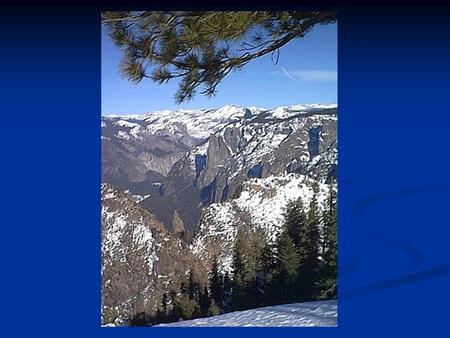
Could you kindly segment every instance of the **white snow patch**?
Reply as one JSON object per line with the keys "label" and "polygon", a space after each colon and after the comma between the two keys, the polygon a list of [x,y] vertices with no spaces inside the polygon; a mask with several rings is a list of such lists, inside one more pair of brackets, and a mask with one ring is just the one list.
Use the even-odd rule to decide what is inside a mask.
{"label": "white snow patch", "polygon": [[157,325],[160,326],[189,327],[203,326],[208,327],[215,327],[219,326],[228,327],[325,327],[337,327],[337,300],[324,301],[299,303],[273,306],[229,313],[211,317]]}

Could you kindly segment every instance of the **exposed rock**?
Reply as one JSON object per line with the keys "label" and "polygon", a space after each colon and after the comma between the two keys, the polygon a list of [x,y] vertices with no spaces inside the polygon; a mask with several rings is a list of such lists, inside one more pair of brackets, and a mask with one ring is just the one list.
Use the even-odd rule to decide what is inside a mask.
{"label": "exposed rock", "polygon": [[154,313],[162,298],[162,293],[166,290],[179,288],[180,279],[187,274],[189,269],[195,271],[201,281],[206,282],[206,271],[199,260],[194,257],[184,241],[169,234],[165,228],[154,216],[144,209],[125,193],[102,183],[102,324],[117,322],[120,315],[128,318],[140,312]]}
{"label": "exposed rock", "polygon": [[199,145],[194,147],[176,163],[163,181],[164,195],[159,197],[151,196],[142,202],[143,206],[154,213],[169,229],[173,229],[172,216],[177,209],[186,230],[191,233],[197,232],[202,208],[211,204],[227,201],[229,197],[235,195],[241,184],[249,179],[285,175],[289,173],[295,173],[312,177],[319,180],[325,180],[336,176],[337,155],[336,132],[336,109],[330,109],[304,113],[283,111],[284,117],[273,117],[274,112],[266,111],[250,119],[232,121]]}

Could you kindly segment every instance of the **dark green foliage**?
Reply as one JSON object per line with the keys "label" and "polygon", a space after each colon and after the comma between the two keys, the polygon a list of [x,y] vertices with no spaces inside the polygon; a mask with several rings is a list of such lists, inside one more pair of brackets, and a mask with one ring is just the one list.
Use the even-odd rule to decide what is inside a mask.
{"label": "dark green foliage", "polygon": [[330,196],[328,201],[328,205],[324,217],[324,238],[323,243],[324,249],[323,258],[326,265],[330,267],[337,268],[337,211],[335,193],[330,185]]}
{"label": "dark green foliage", "polygon": [[276,287],[275,283],[276,267],[276,260],[274,252],[274,248],[270,245],[266,243],[261,253],[257,274],[257,289],[260,306],[264,306],[273,305],[276,303]]}
{"label": "dark green foliage", "polygon": [[200,94],[211,96],[215,94],[218,83],[233,70],[239,70],[249,62],[270,53],[275,63],[278,61],[279,49],[292,40],[303,37],[311,31],[313,27],[319,24],[328,24],[336,21],[336,13],[304,11],[280,12],[257,11],[227,12],[178,11],[174,12],[143,12],[130,11],[126,12],[104,12],[101,20],[115,44],[123,51],[121,70],[122,75],[136,83],[147,77],[161,84],[173,79],[179,79],[179,89],[174,98],[178,103],[191,99],[200,88]]}
{"label": "dark green foliage", "polygon": [[[315,194],[309,206],[309,212],[306,214],[300,199],[289,204],[285,216],[285,232],[282,233],[279,240],[286,248],[290,248],[290,244],[288,238],[290,238],[296,250],[296,254],[290,254],[299,259],[292,262],[298,263],[296,270],[298,275],[294,276],[293,269],[288,270],[285,268],[280,270],[277,278],[277,282],[281,288],[290,289],[293,282],[293,278],[296,278],[297,288],[285,297],[302,301],[314,300],[316,296],[317,279],[319,278],[319,259],[321,239],[320,236],[320,227],[321,219],[318,213],[318,208]],[[278,256],[282,257],[285,253],[279,249]],[[288,267],[293,265],[288,263]],[[279,264],[283,265],[281,261]],[[279,298],[285,296],[281,295]]]}
{"label": "dark green foliage", "polygon": [[218,264],[216,255],[213,258],[211,274],[210,279],[210,284],[211,298],[215,300],[215,304],[222,304],[224,295],[224,292],[223,277],[219,270]]}
{"label": "dark green foliage", "polygon": [[191,299],[189,295],[183,294],[182,294],[176,299],[177,305],[178,310],[179,309],[180,313],[180,317],[184,320],[192,319],[196,313],[200,311],[198,302],[194,299]]}
{"label": "dark green foliage", "polygon": [[289,235],[297,248],[300,246],[300,239],[302,231],[308,226],[308,220],[307,216],[304,211],[302,200],[300,198],[288,204],[287,210],[285,214],[285,224]]}
{"label": "dark green foliage", "polygon": [[140,312],[142,313],[135,314],[130,320],[129,325],[132,326],[146,326],[153,325],[154,319],[146,313],[144,312]]}
{"label": "dark green foliage", "polygon": [[189,277],[187,291],[187,295],[188,295],[190,299],[195,300],[198,302],[200,295],[201,291],[200,286],[196,279],[194,277],[192,270],[189,273]]}
{"label": "dark green foliage", "polygon": [[178,321],[181,317],[181,310],[180,306],[177,301],[177,295],[176,291],[172,290],[170,292],[170,298],[172,306],[172,308],[168,316],[168,321],[171,322]]}
{"label": "dark green foliage", "polygon": [[206,316],[208,315],[208,311],[211,304],[211,302],[207,287],[204,287],[204,289],[200,297],[199,305],[200,307],[201,316],[205,317]]}
{"label": "dark green foliage", "polygon": [[228,272],[226,272],[224,276],[223,282],[224,290],[224,294],[223,301],[221,307],[225,313],[230,311],[231,307],[232,287],[232,281],[229,276]]}
{"label": "dark green foliage", "polygon": [[244,260],[244,253],[246,246],[246,244],[243,232],[239,229],[236,236],[235,244],[233,250],[233,262],[232,266],[233,270],[232,289],[231,306],[231,310],[240,310],[244,308],[247,302],[247,298],[246,294],[244,278],[245,269]]}
{"label": "dark green foliage", "polygon": [[315,284],[318,277],[319,261],[320,239],[320,219],[318,212],[316,197],[314,196],[310,204],[308,214],[308,221],[306,226],[301,231],[299,245],[298,245],[300,257],[299,277],[301,286],[300,293],[300,301],[308,301],[316,299],[316,291]]}
{"label": "dark green foliage", "polygon": [[248,305],[248,299],[246,291],[246,284],[243,280],[241,274],[238,274],[233,277],[232,284],[232,288],[231,307],[231,311],[237,311],[246,309]]}
{"label": "dark green foliage", "polygon": [[260,292],[258,288],[258,271],[262,248],[261,246],[264,245],[264,237],[259,232],[250,233],[246,233],[240,228],[237,233],[233,254],[233,276],[232,285],[231,310],[243,310],[253,308],[259,306],[260,302]]}
{"label": "dark green foliage", "polygon": [[300,258],[298,250],[295,245],[293,241],[287,232],[283,231],[280,236],[278,240],[277,247],[277,263],[279,267],[279,270],[287,279],[292,280],[296,278],[298,273],[298,269],[300,265]]}
{"label": "dark green foliage", "polygon": [[169,298],[168,294],[164,291],[162,298],[161,306],[157,311],[155,317],[155,321],[158,323],[163,323],[168,321],[170,316],[169,315]]}
{"label": "dark green foliage", "polygon": [[220,314],[220,308],[219,308],[214,300],[215,299],[211,299],[211,303],[207,313],[208,316],[215,316]]}
{"label": "dark green foliage", "polygon": [[324,217],[324,221],[323,258],[324,264],[321,270],[320,279],[318,282],[318,286],[320,290],[319,299],[335,299],[337,296],[337,217],[336,198],[331,185],[330,187],[330,197],[328,203],[328,207],[326,210]]}
{"label": "dark green foliage", "polygon": [[298,276],[300,264],[300,257],[299,252],[293,241],[289,235],[286,229],[279,236],[276,247],[277,250],[276,255],[275,286],[275,295],[278,303],[282,303],[291,302],[297,299],[300,286],[298,282]]}
{"label": "dark green foliage", "polygon": [[245,271],[244,258],[244,252],[246,248],[246,239],[245,239],[243,231],[239,228],[236,235],[235,242],[233,250],[233,260],[232,264],[233,272],[234,276],[239,275],[243,275],[244,271]]}
{"label": "dark green foliage", "polygon": [[320,218],[318,214],[317,207],[317,203],[315,195],[310,203],[308,215],[307,226],[302,229],[300,234],[299,249],[300,256],[301,260],[301,267],[300,271],[307,271],[312,272],[317,270],[319,261],[318,256],[319,258],[320,233],[319,229],[320,223]]}

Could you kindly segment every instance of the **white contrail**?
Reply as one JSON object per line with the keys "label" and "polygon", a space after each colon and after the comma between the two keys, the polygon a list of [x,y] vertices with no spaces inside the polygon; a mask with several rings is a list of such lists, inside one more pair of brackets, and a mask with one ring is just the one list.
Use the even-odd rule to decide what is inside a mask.
{"label": "white contrail", "polygon": [[293,80],[299,80],[297,79],[290,74],[289,73],[284,67],[281,67],[282,70],[285,75],[289,78]]}

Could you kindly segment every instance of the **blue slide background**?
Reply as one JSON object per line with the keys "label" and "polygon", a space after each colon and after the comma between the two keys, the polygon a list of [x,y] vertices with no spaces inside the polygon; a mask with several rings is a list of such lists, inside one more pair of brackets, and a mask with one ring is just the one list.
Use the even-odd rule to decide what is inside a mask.
{"label": "blue slide background", "polygon": [[449,139],[450,125],[450,59],[449,8],[342,8],[339,14],[339,328],[218,328],[136,328],[114,329],[100,327],[100,18],[99,10],[69,8],[15,9],[11,7],[0,11],[2,85],[0,90],[1,198],[1,299],[2,337],[124,337],[149,337],[173,335],[227,337],[233,335],[324,337],[441,337],[447,332],[449,292],[448,288],[450,179]]}

